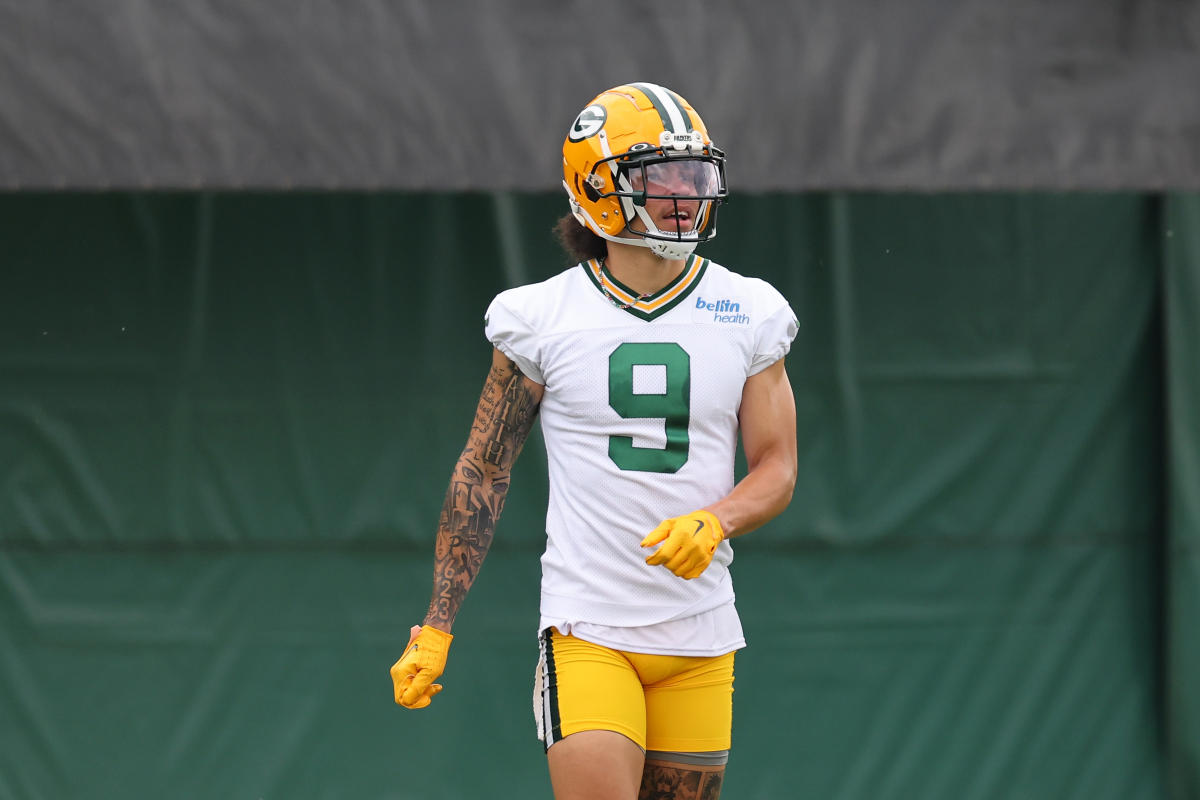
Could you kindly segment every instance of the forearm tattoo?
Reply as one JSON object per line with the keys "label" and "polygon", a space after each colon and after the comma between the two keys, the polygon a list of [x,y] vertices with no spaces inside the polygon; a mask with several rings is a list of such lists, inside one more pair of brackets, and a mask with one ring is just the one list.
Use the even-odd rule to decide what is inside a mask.
{"label": "forearm tattoo", "polygon": [[452,624],[466,594],[478,573],[493,539],[495,526],[505,502],[512,467],[530,432],[537,413],[538,399],[529,390],[516,364],[509,361],[502,367],[492,366],[484,386],[467,443],[457,462],[447,491],[438,526],[432,599],[425,623]]}

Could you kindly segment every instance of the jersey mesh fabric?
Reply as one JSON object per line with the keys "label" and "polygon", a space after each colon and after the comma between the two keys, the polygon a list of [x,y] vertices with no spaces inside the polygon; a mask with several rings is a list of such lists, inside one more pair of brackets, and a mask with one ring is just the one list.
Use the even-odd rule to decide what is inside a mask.
{"label": "jersey mesh fabric", "polygon": [[542,558],[541,614],[544,618],[617,627],[645,626],[707,612],[734,600],[728,567],[734,556],[729,542],[721,543],[707,571],[691,582],[643,562],[650,550],[639,547],[640,540],[664,519],[705,507],[732,490],[741,393],[746,379],[786,354],[797,331],[795,316],[783,297],[766,283],[709,263],[675,304],[647,320],[611,304],[580,264],[542,283],[504,291],[489,306],[485,323],[488,340],[517,363],[525,375],[546,386],[539,414],[547,451],[550,495],[546,524],[547,546]]}

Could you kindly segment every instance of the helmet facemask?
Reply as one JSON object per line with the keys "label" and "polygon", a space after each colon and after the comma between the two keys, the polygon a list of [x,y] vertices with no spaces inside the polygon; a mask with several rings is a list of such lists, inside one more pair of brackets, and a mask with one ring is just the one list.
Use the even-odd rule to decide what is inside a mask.
{"label": "helmet facemask", "polygon": [[724,171],[724,154],[718,149],[709,145],[681,151],[650,147],[634,148],[629,152],[601,160],[592,172],[611,173],[612,182],[597,180],[588,183],[615,185],[615,191],[597,192],[599,197],[614,197],[618,199],[625,222],[623,233],[612,240],[647,247],[665,259],[687,258],[699,243],[715,236],[717,207],[727,196]]}

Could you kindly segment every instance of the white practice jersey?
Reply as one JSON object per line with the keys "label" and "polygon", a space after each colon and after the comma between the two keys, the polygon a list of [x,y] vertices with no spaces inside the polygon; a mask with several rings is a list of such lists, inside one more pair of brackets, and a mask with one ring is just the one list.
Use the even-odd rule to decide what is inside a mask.
{"label": "white practice jersey", "polygon": [[710,566],[696,580],[683,580],[662,566],[648,567],[640,541],[663,520],[699,509],[728,494],[733,486],[739,407],[745,380],[785,356],[798,329],[795,315],[781,294],[761,279],[743,277],[701,257],[692,256],[678,279],[652,296],[639,298],[609,276],[596,261],[585,262],[543,282],[501,292],[490,305],[485,320],[487,338],[531,379],[545,386],[539,413],[548,458],[549,502],[546,522],[547,546],[542,559],[541,617],[619,627],[646,626],[707,612],[733,600],[733,589],[728,570],[733,554],[729,541],[721,542]]}

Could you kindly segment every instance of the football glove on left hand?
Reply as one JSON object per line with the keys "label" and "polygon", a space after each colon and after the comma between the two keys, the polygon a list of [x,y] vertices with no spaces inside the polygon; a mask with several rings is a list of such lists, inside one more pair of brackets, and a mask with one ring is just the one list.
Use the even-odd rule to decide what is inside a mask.
{"label": "football glove on left hand", "polygon": [[393,681],[395,702],[407,708],[414,709],[424,708],[429,705],[433,696],[442,690],[442,684],[433,683],[444,671],[450,644],[453,639],[451,634],[426,625],[421,627],[413,626],[410,632],[410,640],[401,658],[391,667],[390,672]]}
{"label": "football glove on left hand", "polygon": [[660,547],[645,560],[648,565],[663,565],[679,577],[690,580],[696,578],[707,568],[719,544],[724,538],[723,528],[717,517],[708,511],[700,510],[678,517],[665,520],[641,541],[641,547],[648,547],[661,543]]}

